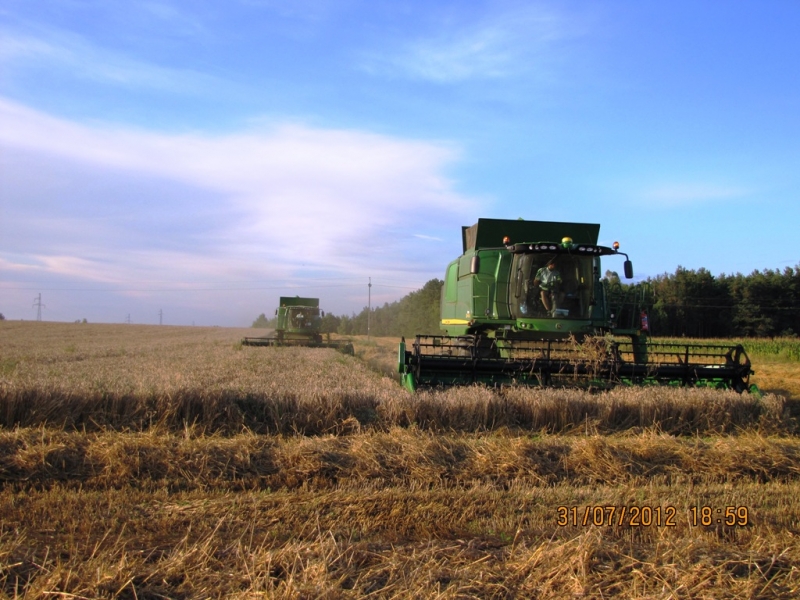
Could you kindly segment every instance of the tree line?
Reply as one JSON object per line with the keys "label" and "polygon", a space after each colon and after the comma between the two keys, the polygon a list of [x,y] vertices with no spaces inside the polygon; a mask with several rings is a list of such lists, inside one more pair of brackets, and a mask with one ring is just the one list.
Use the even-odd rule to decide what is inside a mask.
{"label": "tree line", "polygon": [[[434,334],[440,333],[439,324],[439,305],[443,280],[431,279],[419,290],[410,293],[398,301],[374,308],[370,311],[366,306],[359,314],[337,316],[327,311],[322,319],[321,333],[337,333],[345,335],[403,336],[412,336],[425,333]],[[276,319],[269,319],[262,313],[253,323],[253,327],[275,327]]]}
{"label": "tree line", "polygon": [[800,265],[779,270],[754,271],[748,275],[740,274],[715,276],[705,269],[693,270],[678,267],[674,274],[664,274],[627,287],[629,292],[643,297],[649,306],[650,331],[653,335],[677,337],[681,336],[703,338],[796,336],[800,331]]}
{"label": "tree line", "polygon": [[[633,284],[622,283],[616,272],[608,271],[605,278],[610,290],[627,298],[639,298],[647,310],[651,335],[659,336],[706,338],[797,336],[800,332],[800,265],[779,270],[755,271],[748,275],[713,275],[705,269],[691,270],[679,266],[673,274],[664,274]],[[366,306],[359,314],[337,316],[327,312],[322,321],[322,331],[347,335],[367,335],[384,336],[413,336],[417,334],[436,334],[441,332],[439,327],[440,297],[443,281],[433,278],[420,289],[393,303],[387,303],[370,311]],[[253,323],[254,327],[274,327],[274,321],[262,315]]]}

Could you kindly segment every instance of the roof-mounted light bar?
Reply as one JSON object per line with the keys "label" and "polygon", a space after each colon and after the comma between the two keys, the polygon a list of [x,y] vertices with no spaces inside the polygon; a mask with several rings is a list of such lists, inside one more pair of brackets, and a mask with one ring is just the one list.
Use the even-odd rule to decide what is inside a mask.
{"label": "roof-mounted light bar", "polygon": [[584,244],[570,244],[546,242],[526,244],[513,244],[505,246],[509,251],[516,254],[531,253],[548,253],[571,254],[597,256],[615,254],[619,254],[618,250],[603,246]]}
{"label": "roof-mounted light bar", "polygon": [[633,267],[627,254],[619,251],[620,244],[616,240],[611,247],[588,244],[577,244],[569,237],[563,237],[561,243],[549,242],[527,243],[511,243],[510,238],[505,235],[503,242],[506,250],[514,254],[541,253],[549,253],[592,256],[621,255],[626,257],[624,265],[625,277],[629,279],[633,277]]}

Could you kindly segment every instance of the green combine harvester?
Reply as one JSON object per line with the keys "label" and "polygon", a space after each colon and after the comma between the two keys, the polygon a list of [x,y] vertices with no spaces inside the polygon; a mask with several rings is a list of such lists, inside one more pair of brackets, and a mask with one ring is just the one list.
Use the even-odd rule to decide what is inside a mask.
{"label": "green combine harvester", "polygon": [[275,312],[277,323],[274,336],[256,337],[245,337],[242,341],[242,345],[255,346],[299,346],[319,348],[333,348],[352,355],[354,351],[352,343],[348,341],[332,341],[328,338],[324,341],[321,332],[321,319],[324,315],[324,311],[319,311],[319,298],[304,298],[297,296],[293,297],[280,297],[280,305]]}
{"label": "green combine harvester", "polygon": [[601,275],[601,256],[624,256],[624,277],[633,278],[633,265],[616,241],[612,247],[598,245],[599,224],[489,219],[480,219],[476,225],[462,228],[463,255],[447,266],[441,300],[441,327],[446,335],[418,335],[410,345],[403,339],[399,348],[399,368],[404,386],[412,392],[419,388],[440,387],[478,383],[493,385],[513,384],[601,389],[620,384],[638,385],[661,384],[726,388],[742,392],[750,389],[751,362],[742,346],[650,342],[644,298],[619,294]]}

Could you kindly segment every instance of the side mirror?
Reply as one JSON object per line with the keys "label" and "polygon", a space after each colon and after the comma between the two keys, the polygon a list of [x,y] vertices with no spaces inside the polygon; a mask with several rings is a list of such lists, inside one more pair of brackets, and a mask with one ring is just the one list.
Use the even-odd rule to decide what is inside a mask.
{"label": "side mirror", "polygon": [[624,274],[627,279],[629,279],[633,278],[633,270],[632,263],[629,259],[624,262]]}
{"label": "side mirror", "polygon": [[470,274],[478,274],[480,266],[480,259],[478,255],[476,255],[472,257],[470,265]]}
{"label": "side mirror", "polygon": [[323,311],[325,310],[321,311],[321,316],[324,317],[325,317],[325,312]]}
{"label": "side mirror", "polygon": [[278,314],[278,309],[276,309],[275,312],[275,316],[279,315]]}

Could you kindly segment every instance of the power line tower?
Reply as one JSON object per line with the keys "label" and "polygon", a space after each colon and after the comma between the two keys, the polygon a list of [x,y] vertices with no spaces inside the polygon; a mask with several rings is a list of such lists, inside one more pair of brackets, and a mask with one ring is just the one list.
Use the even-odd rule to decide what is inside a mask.
{"label": "power line tower", "polygon": [[161,308],[159,311],[159,325],[162,325],[163,319],[163,312]]}
{"label": "power line tower", "polygon": [[368,325],[367,330],[368,340],[370,337],[371,314],[371,288],[372,286],[371,281],[371,277],[369,277],[368,290]]}
{"label": "power line tower", "polygon": [[46,305],[43,305],[41,301],[41,294],[40,292],[34,300],[33,306],[37,308],[37,321],[41,321],[42,311],[42,307],[46,308]]}
{"label": "power line tower", "polygon": [[126,320],[126,324],[130,324],[131,322],[130,317],[130,313],[128,313],[127,316]]}

